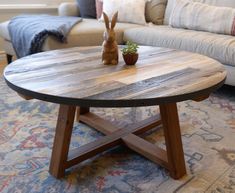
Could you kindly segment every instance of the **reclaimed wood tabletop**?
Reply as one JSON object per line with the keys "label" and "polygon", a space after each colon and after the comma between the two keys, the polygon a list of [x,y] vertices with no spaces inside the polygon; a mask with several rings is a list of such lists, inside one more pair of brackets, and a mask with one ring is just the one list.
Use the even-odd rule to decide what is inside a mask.
{"label": "reclaimed wood tabletop", "polygon": [[37,54],[17,60],[5,68],[4,75],[7,84],[21,95],[55,103],[94,107],[124,107],[139,106],[158,105],[167,102],[177,102],[185,100],[192,99],[208,94],[222,85],[226,77],[226,72],[223,66],[218,62],[208,57],[193,53],[171,49],[163,48],[142,46],[139,50],[139,59],[136,65],[132,66],[126,66],[120,52],[119,57],[119,64],[114,66],[108,65],[103,65],[101,59],[101,47],[80,47],[51,51]]}

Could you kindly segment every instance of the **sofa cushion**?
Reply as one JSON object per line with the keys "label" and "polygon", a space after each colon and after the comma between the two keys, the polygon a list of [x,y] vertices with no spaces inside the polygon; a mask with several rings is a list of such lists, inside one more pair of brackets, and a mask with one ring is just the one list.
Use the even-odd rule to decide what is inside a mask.
{"label": "sofa cushion", "polygon": [[[143,25],[146,24],[145,13],[145,7],[146,3],[145,0],[118,0],[120,1],[114,0],[103,0],[103,12],[105,12],[109,18],[113,18],[112,17],[118,10],[118,21],[121,22],[125,22],[139,24]],[[102,15],[100,19],[102,21],[104,21],[104,19]]]}
{"label": "sofa cushion", "polygon": [[134,29],[129,29],[124,32],[124,41],[130,40],[134,42],[142,45],[146,45],[179,49],[187,51],[194,52],[208,56],[217,60],[222,63],[231,65],[235,67],[235,37],[226,35],[216,34],[208,32],[204,32],[188,30],[175,28],[171,28],[170,26],[154,26],[150,27],[142,27]]}
{"label": "sofa cushion", "polygon": [[[63,44],[57,41],[52,37],[49,37],[45,42],[43,50],[49,50],[53,49],[66,48],[74,46],[86,46],[101,45],[103,41],[103,33],[105,29],[105,24],[95,19],[83,19],[83,21],[74,26],[70,32],[67,38],[67,43]],[[132,28],[141,27],[141,25],[125,23],[117,23],[115,27],[116,34],[116,38],[118,43],[121,44],[123,43],[123,32],[125,29]],[[10,36],[8,30],[8,25],[9,21],[0,24],[0,36],[9,41],[10,41]]]}
{"label": "sofa cushion", "polygon": [[[146,0],[145,13],[146,22],[151,22],[158,25],[162,25],[163,23],[164,17],[167,1],[168,0]],[[103,10],[103,0],[96,0],[96,6],[97,14],[97,18],[100,18],[101,15]]]}
{"label": "sofa cushion", "polygon": [[[199,2],[211,5],[222,7],[230,7],[235,8],[235,0],[193,0],[191,1],[198,2]],[[173,8],[176,0],[168,0],[168,1],[165,13],[164,20],[164,24],[167,25],[169,24],[169,21],[172,11]]]}
{"label": "sofa cushion", "polygon": [[164,16],[167,2],[167,0],[151,0],[146,2],[145,14],[146,20],[147,22],[151,22],[158,25],[162,25],[163,23]]}
{"label": "sofa cushion", "polygon": [[61,16],[74,16],[76,17],[80,15],[80,13],[79,8],[75,2],[64,2],[66,3],[61,3],[58,8],[58,15]]}
{"label": "sofa cushion", "polygon": [[10,40],[10,35],[8,29],[8,27],[9,21],[5,21],[7,22],[0,23],[0,35],[3,39],[8,40]]}
{"label": "sofa cushion", "polygon": [[178,28],[182,28],[194,30],[204,31],[221,34],[230,35],[235,35],[235,10],[234,8],[224,7],[219,7],[201,3],[197,2],[193,2],[188,0],[176,0],[176,3],[172,12],[169,23],[170,26]]}
{"label": "sofa cushion", "polygon": [[[66,48],[76,46],[89,46],[102,45],[103,39],[103,35],[105,28],[105,24],[94,19],[83,19],[83,21],[74,26],[67,38],[68,42],[67,44],[63,44],[56,41],[54,38],[50,37],[46,40],[46,42],[44,46],[44,50],[49,50],[61,48]],[[142,26],[134,24],[122,23],[117,23],[115,27],[116,34],[116,38],[119,45],[123,43],[123,32],[125,29],[142,27]]]}

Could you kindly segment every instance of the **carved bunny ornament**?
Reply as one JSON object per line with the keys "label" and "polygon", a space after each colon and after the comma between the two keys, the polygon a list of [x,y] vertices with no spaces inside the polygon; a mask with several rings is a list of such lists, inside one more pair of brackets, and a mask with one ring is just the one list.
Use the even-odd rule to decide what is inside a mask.
{"label": "carved bunny ornament", "polygon": [[102,61],[104,65],[117,65],[118,63],[118,46],[116,41],[116,37],[115,33],[114,28],[116,24],[118,16],[118,12],[113,15],[111,23],[111,27],[110,25],[108,16],[103,12],[103,16],[106,28],[106,30],[104,33],[104,39],[102,53]]}

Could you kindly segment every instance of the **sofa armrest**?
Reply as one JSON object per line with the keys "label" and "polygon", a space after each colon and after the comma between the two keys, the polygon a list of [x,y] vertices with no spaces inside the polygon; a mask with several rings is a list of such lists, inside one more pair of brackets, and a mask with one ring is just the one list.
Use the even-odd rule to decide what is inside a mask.
{"label": "sofa armrest", "polygon": [[61,16],[78,16],[80,15],[79,10],[77,3],[71,3],[67,2],[65,3],[61,3],[59,6],[58,11],[58,15]]}

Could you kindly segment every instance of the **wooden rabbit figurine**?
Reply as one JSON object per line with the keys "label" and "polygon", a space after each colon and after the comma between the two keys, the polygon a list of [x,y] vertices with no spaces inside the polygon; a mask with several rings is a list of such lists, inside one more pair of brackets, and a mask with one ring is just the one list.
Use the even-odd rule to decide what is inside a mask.
{"label": "wooden rabbit figurine", "polygon": [[117,65],[118,63],[118,48],[116,40],[116,36],[114,30],[114,28],[116,24],[118,16],[118,12],[113,15],[111,23],[111,27],[110,29],[109,19],[107,15],[103,12],[104,21],[105,21],[106,30],[104,33],[104,39],[102,53],[102,61],[104,65]]}

